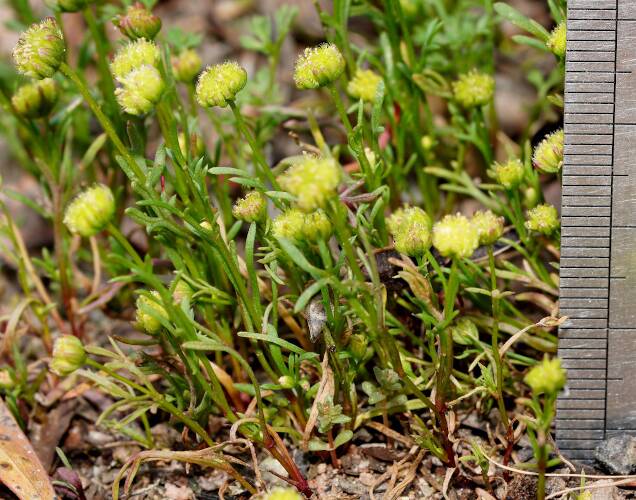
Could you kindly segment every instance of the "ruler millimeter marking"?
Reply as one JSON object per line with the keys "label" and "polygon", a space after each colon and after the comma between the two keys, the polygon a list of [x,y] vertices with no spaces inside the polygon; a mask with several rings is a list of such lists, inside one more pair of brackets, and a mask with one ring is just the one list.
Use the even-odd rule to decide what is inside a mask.
{"label": "ruler millimeter marking", "polygon": [[636,0],[569,0],[568,4],[564,131],[565,135],[561,220],[562,228],[560,295],[560,312],[570,318],[559,329],[559,354],[568,373],[568,385],[557,401],[556,436],[560,451],[570,458],[592,461],[594,448],[606,437],[636,430]]}

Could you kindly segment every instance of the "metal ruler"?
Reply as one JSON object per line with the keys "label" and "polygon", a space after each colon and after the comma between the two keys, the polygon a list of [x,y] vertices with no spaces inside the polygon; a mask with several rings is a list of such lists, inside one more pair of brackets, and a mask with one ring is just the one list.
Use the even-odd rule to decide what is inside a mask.
{"label": "metal ruler", "polygon": [[636,431],[636,0],[569,0],[568,5],[565,92],[565,150],[562,198],[562,235],[560,297],[561,314],[570,318],[559,330],[559,354],[568,372],[567,388],[557,402],[556,437],[560,449],[565,456],[584,461],[593,461],[593,451],[600,441],[613,435]]}

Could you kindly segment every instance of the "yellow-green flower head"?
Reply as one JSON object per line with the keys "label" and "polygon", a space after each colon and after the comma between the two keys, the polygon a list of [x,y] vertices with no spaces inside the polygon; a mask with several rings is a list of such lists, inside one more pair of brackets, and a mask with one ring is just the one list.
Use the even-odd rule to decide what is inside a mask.
{"label": "yellow-green flower head", "polygon": [[533,156],[533,165],[540,171],[546,173],[556,173],[560,171],[563,165],[564,145],[564,131],[560,129],[547,136],[541,142],[535,149]]}
{"label": "yellow-green flower head", "polygon": [[324,211],[320,209],[304,215],[305,220],[304,221],[303,234],[306,240],[310,242],[317,242],[321,240],[325,241],[329,239],[333,231],[333,228],[330,219]]}
{"label": "yellow-green flower head", "polygon": [[355,74],[352,80],[348,82],[347,91],[349,95],[356,99],[361,99],[367,102],[372,102],[374,101],[378,86],[382,80],[381,76],[371,70],[366,70],[358,69]]}
{"label": "yellow-green flower head", "polygon": [[302,500],[302,497],[295,488],[276,488],[269,493],[263,500]]}
{"label": "yellow-green flower head", "polygon": [[453,82],[453,90],[455,99],[463,108],[470,108],[484,105],[489,103],[493,98],[495,87],[495,81],[492,76],[473,70],[468,73],[460,75],[457,81]]}
{"label": "yellow-green flower head", "polygon": [[132,40],[143,39],[153,40],[160,30],[162,25],[161,19],[146,8],[143,4],[137,2],[128,7],[125,13],[116,17],[113,22],[125,36]]}
{"label": "yellow-green flower head", "polygon": [[433,245],[443,257],[466,258],[470,258],[479,245],[479,233],[475,226],[464,216],[459,213],[455,215],[447,215],[433,226],[433,232],[432,241]]}
{"label": "yellow-green flower head", "polygon": [[193,158],[197,158],[201,157],[205,152],[205,145],[200,135],[193,133],[189,134],[189,139],[186,143],[186,138],[184,133],[180,132],[178,135],[178,142],[181,153],[185,156],[187,151],[186,148],[187,145]]}
{"label": "yellow-green flower head", "polygon": [[194,292],[192,288],[187,281],[183,279],[179,279],[176,284],[173,291],[173,298],[174,302],[178,304],[182,302],[186,298],[190,301],[192,296]]}
{"label": "yellow-green flower head", "polygon": [[491,176],[495,178],[498,183],[508,190],[514,189],[520,185],[524,178],[524,166],[520,159],[510,159],[505,163],[501,164],[499,163],[495,163],[490,172]]}
{"label": "yellow-green flower head", "polygon": [[141,295],[137,298],[136,305],[136,322],[137,326],[149,334],[155,334],[159,332],[162,326],[159,318],[167,319],[168,315],[162,304],[160,294],[156,291],[151,291],[151,297],[145,295]]}
{"label": "yellow-green flower head", "polygon": [[542,204],[530,209],[527,213],[527,220],[525,224],[527,229],[547,235],[549,235],[559,228],[560,222],[557,210],[554,206],[547,204]]}
{"label": "yellow-green flower head", "polygon": [[294,82],[299,89],[313,89],[329,85],[337,80],[343,74],[345,67],[345,62],[344,58],[337,47],[333,44],[324,43],[315,47],[305,49],[303,53],[297,58],[294,74]]}
{"label": "yellow-green flower head", "polygon": [[56,22],[53,18],[47,18],[37,24],[33,24],[21,34],[13,52],[14,62],[19,73],[37,79],[49,78],[54,75],[64,60],[65,54],[65,44],[62,33]]}
{"label": "yellow-green flower head", "polygon": [[118,81],[122,81],[127,77],[129,73],[136,69],[147,65],[156,67],[158,63],[160,55],[159,50],[154,42],[143,39],[139,39],[135,41],[129,42],[118,51],[111,63],[111,70],[114,76]]}
{"label": "yellow-green flower head", "polygon": [[302,159],[293,165],[277,179],[282,189],[297,197],[297,206],[306,213],[324,207],[329,198],[336,194],[336,190],[341,180],[341,169],[334,159],[308,155],[304,155]]}
{"label": "yellow-green flower head", "polygon": [[554,28],[549,37],[546,43],[547,48],[554,54],[558,57],[562,59],[565,55],[566,49],[566,23],[567,22],[563,21]]}
{"label": "yellow-green flower head", "polygon": [[395,248],[401,253],[412,256],[420,256],[431,246],[431,235],[432,221],[425,211],[417,207],[399,208],[387,221],[388,228],[394,238]]}
{"label": "yellow-green flower head", "polygon": [[479,341],[479,336],[478,329],[474,322],[467,318],[460,318],[451,329],[453,342],[460,345],[472,345]]}
{"label": "yellow-green flower head", "polygon": [[85,237],[89,237],[94,235],[103,229],[111,220],[115,212],[115,204],[113,195],[108,186],[101,184],[96,184],[81,193],[74,199],[71,202],[66,209],[64,219],[64,223],[71,233],[78,234]]}
{"label": "yellow-green flower head", "polygon": [[238,93],[245,87],[247,80],[247,73],[237,62],[227,62],[209,67],[201,74],[197,82],[196,89],[196,98],[200,105],[206,107],[213,107],[215,106],[224,107],[228,105],[228,101],[233,101]]}
{"label": "yellow-green flower head", "polygon": [[524,378],[525,383],[529,386],[535,395],[544,394],[556,395],[566,384],[566,372],[562,367],[560,358],[548,359],[546,355],[543,360],[532,368]]}
{"label": "yellow-green flower head", "polygon": [[172,57],[172,67],[175,79],[183,83],[192,83],[201,70],[202,64],[201,58],[195,50],[191,49],[187,49],[176,56]]}
{"label": "yellow-green flower head", "polygon": [[11,102],[13,107],[18,114],[24,117],[31,118],[39,118],[48,115],[57,102],[59,96],[58,87],[55,81],[49,77],[41,80],[21,86],[12,97]]}
{"label": "yellow-green flower head", "polygon": [[235,218],[251,223],[261,221],[265,219],[267,214],[267,201],[265,196],[261,193],[257,191],[252,191],[244,197],[238,200],[234,205],[232,212]]}
{"label": "yellow-green flower head", "polygon": [[305,214],[298,209],[292,208],[279,215],[273,220],[272,229],[272,234],[278,238],[285,238],[297,242],[302,242],[304,235]]}
{"label": "yellow-green flower head", "polygon": [[72,335],[64,335],[56,340],[53,348],[52,359],[49,366],[54,373],[60,376],[67,376],[83,366],[86,360],[86,352],[80,339]]}
{"label": "yellow-green flower head", "polygon": [[147,64],[133,70],[120,80],[122,86],[115,90],[115,94],[117,101],[125,112],[129,114],[139,116],[144,115],[151,111],[159,101],[165,87],[164,82],[159,71],[153,66]]}
{"label": "yellow-green flower head", "polygon": [[479,238],[479,243],[482,245],[492,245],[502,236],[504,228],[504,218],[496,215],[492,211],[489,210],[485,211],[479,211],[474,214],[470,222],[474,225],[478,232]]}
{"label": "yellow-green flower head", "polygon": [[84,9],[88,4],[90,0],[46,0],[45,3],[53,10],[61,12],[78,12]]}

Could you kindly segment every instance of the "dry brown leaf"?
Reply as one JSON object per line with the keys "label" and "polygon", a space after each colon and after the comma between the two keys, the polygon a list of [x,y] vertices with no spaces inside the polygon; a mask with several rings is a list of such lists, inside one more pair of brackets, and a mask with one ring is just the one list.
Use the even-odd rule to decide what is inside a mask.
{"label": "dry brown leaf", "polygon": [[329,398],[333,398],[334,392],[334,376],[332,371],[328,364],[328,354],[325,353],[322,363],[322,373],[323,373],[317,393],[313,404],[310,413],[303,435],[303,440],[302,442],[303,450],[307,451],[310,437],[319,415],[319,405]]}
{"label": "dry brown leaf", "polygon": [[29,441],[16,422],[2,399],[0,399],[0,481],[22,500],[51,500],[56,497],[48,475],[39,460]]}

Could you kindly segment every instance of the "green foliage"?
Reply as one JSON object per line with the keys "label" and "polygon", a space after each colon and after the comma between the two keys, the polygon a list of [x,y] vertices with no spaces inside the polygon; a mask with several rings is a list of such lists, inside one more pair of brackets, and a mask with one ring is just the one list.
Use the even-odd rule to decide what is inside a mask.
{"label": "green foliage", "polygon": [[[489,482],[487,453],[474,443],[471,450],[456,448],[457,412],[499,410],[498,439],[490,453],[508,456],[518,437],[513,428],[519,412],[530,412],[529,435],[543,473],[548,466],[545,439],[552,418],[555,393],[529,399],[525,410],[514,403],[525,392],[522,374],[544,354],[555,351],[557,321],[538,321],[556,309],[559,234],[557,216],[550,211],[550,231],[539,231],[531,219],[544,204],[544,183],[559,179],[562,157],[562,147],[543,151],[540,171],[532,164],[534,135],[545,126],[555,130],[562,111],[563,60],[545,51],[549,30],[505,4],[471,0],[414,2],[335,0],[331,12],[320,11],[327,44],[304,51],[296,67],[296,82],[308,100],[287,101],[293,74],[281,75],[280,55],[298,13],[296,8],[283,7],[270,16],[254,16],[240,43],[260,56],[252,75],[233,61],[206,69],[196,85],[192,74],[176,80],[171,57],[204,43],[202,36],[167,26],[156,37],[157,50],[147,42],[109,44],[104,25],[126,9],[111,4],[90,6],[82,12],[88,28],[79,42],[77,62],[48,61],[35,76],[54,72],[60,98],[48,115],[18,113],[11,101],[20,80],[12,70],[0,70],[0,128],[15,162],[41,186],[38,200],[4,187],[5,195],[35,210],[53,226],[54,245],[41,251],[26,248],[19,223],[2,201],[3,256],[15,267],[22,294],[20,305],[7,319],[11,364],[0,371],[0,390],[16,416],[20,404],[37,407],[36,393],[46,381],[46,371],[28,371],[17,328],[25,324],[43,352],[53,353],[53,340],[69,334],[83,340],[88,357],[82,369],[58,370],[97,386],[112,401],[99,422],[150,449],[155,445],[150,420],[168,420],[183,431],[185,447],[218,446],[208,426],[210,415],[222,416],[238,434],[268,450],[285,467],[294,486],[308,494],[307,482],[286,448],[288,442],[331,454],[332,460],[358,429],[372,421],[412,438],[451,468],[460,460],[476,462]],[[510,138],[497,119],[496,51],[518,54],[519,43],[531,46],[532,58],[546,58],[547,64],[518,66],[536,97],[527,110],[528,118]],[[78,193],[97,182],[111,191],[108,203],[88,203],[73,211],[73,219],[87,229],[75,237],[64,224],[64,212]],[[108,317],[134,322],[136,335],[103,336]],[[276,143],[290,133],[297,140],[291,157],[282,158]],[[15,2],[16,18],[22,25],[36,21],[27,3]],[[499,26],[505,20],[527,33],[506,40]],[[368,31],[352,37],[350,18],[364,15]],[[127,78],[134,72],[152,73],[153,89]],[[553,0],[548,5],[556,23],[564,18],[564,2]],[[237,478],[235,467],[214,455],[212,463]],[[110,65],[110,53],[125,54],[125,65]]]}

